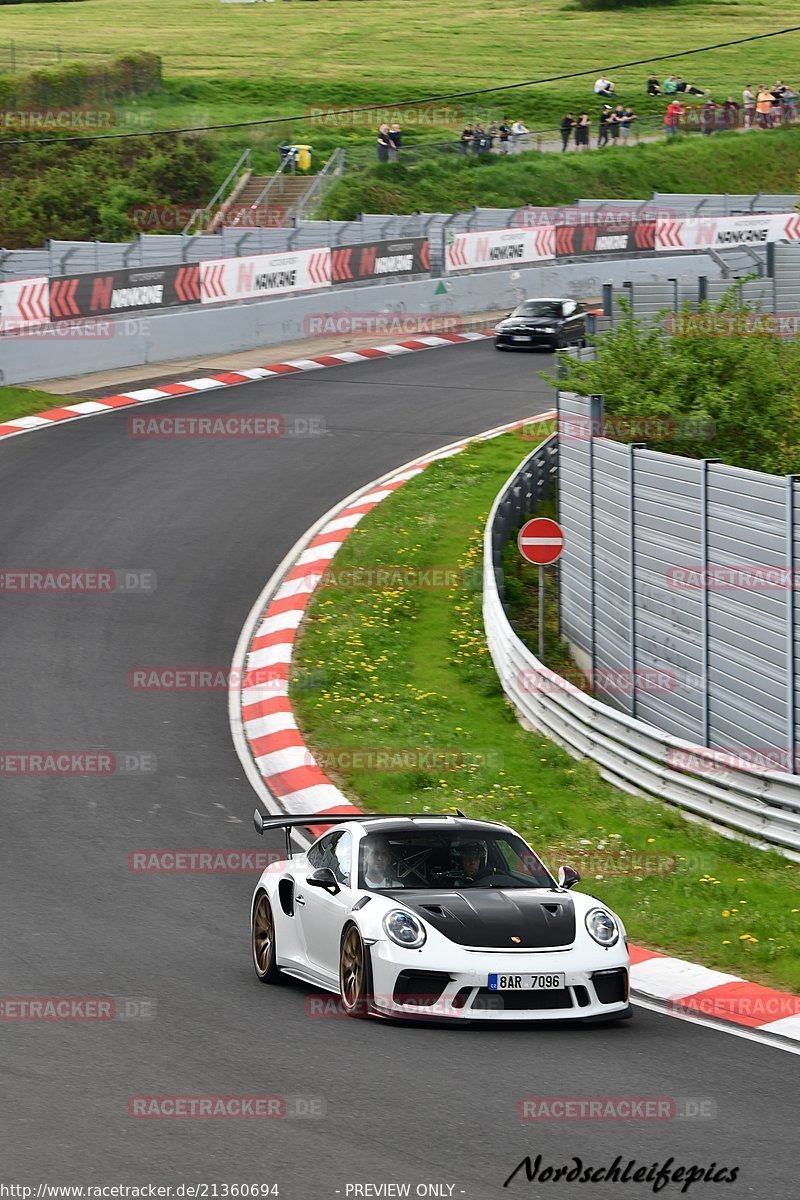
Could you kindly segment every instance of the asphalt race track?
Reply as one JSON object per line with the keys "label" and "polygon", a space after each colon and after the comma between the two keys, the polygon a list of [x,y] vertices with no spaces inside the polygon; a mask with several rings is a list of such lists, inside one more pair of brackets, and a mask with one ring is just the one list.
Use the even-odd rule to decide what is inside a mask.
{"label": "asphalt race track", "polygon": [[[141,595],[0,595],[1,739],[3,750],[149,751],[157,759],[153,775],[2,778],[0,902],[0,992],[6,997],[117,997],[149,1002],[151,1018],[84,1022],[0,1021],[0,1159],[5,1177],[21,1184],[277,1184],[285,1200],[391,1194],[351,1190],[353,1185],[438,1184],[444,1197],[651,1197],[653,1185],[514,1181],[502,1183],[527,1153],[557,1167],[577,1156],[594,1168],[624,1160],[741,1168],[737,1183],[694,1183],[690,1197],[794,1197],[798,1056],[638,1008],[635,1020],[607,1028],[448,1028],[316,1018],[306,1012],[311,990],[293,982],[272,990],[259,985],[249,964],[248,913],[253,874],[141,874],[129,870],[129,855],[138,848],[264,848],[251,826],[254,799],[230,741],[226,691],[166,694],[132,690],[127,673],[140,665],[228,667],[242,623],[265,581],[299,535],[336,501],[383,472],[456,439],[552,406],[552,393],[537,376],[547,357],[495,353],[490,343],[472,344],[257,383],[134,410],[140,415],[284,413],[323,417],[327,435],[303,439],[137,440],[127,435],[125,410],[6,441],[0,446],[1,569],[149,569],[158,577],[156,590]],[[717,1113],[706,1120],[522,1123],[517,1100],[527,1096],[704,1098]],[[145,1094],[284,1095],[292,1115],[276,1120],[136,1120],[128,1115],[128,1097]],[[675,1183],[658,1193],[669,1200],[682,1194]]]}

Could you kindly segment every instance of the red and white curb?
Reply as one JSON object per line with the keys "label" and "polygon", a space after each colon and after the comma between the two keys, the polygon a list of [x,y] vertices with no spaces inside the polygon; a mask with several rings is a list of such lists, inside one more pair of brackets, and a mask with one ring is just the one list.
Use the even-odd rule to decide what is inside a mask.
{"label": "red and white curb", "polygon": [[66,421],[72,421],[113,411],[119,408],[145,404],[278,377],[335,366],[398,356],[417,351],[485,339],[495,336],[492,331],[423,336],[405,341],[270,364],[266,366],[226,372],[163,385],[157,388],[146,388],[107,397],[60,406],[34,415],[15,418],[0,425],[0,440],[30,432]]}
{"label": "red and white curb", "polygon": [[[304,742],[289,699],[289,675],[298,628],[318,584],[352,529],[378,504],[432,463],[459,453],[472,441],[488,440],[520,426],[554,417],[554,411],[492,429],[477,437],[454,443],[385,475],[356,492],[325,514],[290,550],[260,594],[241,633],[234,656],[229,702],[229,715],[234,742],[245,772],[268,812],[278,815],[359,813],[359,809],[329,780]],[[679,959],[631,945],[631,985],[635,1004],[800,1054],[800,997]]]}

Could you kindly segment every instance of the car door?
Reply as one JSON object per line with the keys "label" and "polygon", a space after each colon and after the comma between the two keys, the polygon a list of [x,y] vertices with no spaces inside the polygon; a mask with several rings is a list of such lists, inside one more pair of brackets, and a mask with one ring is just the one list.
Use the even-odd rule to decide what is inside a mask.
{"label": "car door", "polygon": [[311,869],[327,867],[333,871],[341,890],[335,895],[322,888],[308,886],[302,877],[298,879],[295,894],[298,918],[309,964],[312,968],[334,976],[338,976],[341,933],[345,918],[353,903],[351,885],[353,836],[347,830],[336,830],[324,836],[315,846]]}
{"label": "car door", "polygon": [[580,340],[585,334],[585,318],[580,306],[573,301],[564,301],[563,308],[562,334],[564,342],[574,342]]}

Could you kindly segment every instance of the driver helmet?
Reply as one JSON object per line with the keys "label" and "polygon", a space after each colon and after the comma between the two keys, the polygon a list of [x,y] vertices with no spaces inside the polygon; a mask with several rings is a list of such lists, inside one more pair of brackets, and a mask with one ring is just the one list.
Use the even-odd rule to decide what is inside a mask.
{"label": "driver helmet", "polygon": [[461,843],[457,845],[456,850],[459,858],[462,862],[466,858],[477,858],[479,862],[479,870],[481,870],[486,866],[488,857],[486,843],[474,840]]}

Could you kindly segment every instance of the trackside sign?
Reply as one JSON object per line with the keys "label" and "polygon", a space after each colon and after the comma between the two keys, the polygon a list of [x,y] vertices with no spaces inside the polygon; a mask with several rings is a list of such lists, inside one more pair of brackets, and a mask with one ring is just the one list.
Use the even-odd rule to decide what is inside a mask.
{"label": "trackside sign", "polygon": [[784,240],[800,240],[800,213],[787,214],[757,214],[727,217],[703,217],[671,219],[659,219],[656,223],[655,250],[660,251],[720,249],[741,245],[757,246]]}
{"label": "trackside sign", "polygon": [[528,229],[508,229],[454,234],[446,249],[447,270],[451,272],[538,262],[555,259],[555,225],[545,225]]}
{"label": "trackside sign", "polygon": [[330,249],[326,248],[206,261],[200,264],[200,285],[201,299],[204,304],[246,299],[331,287],[331,274]]}

